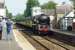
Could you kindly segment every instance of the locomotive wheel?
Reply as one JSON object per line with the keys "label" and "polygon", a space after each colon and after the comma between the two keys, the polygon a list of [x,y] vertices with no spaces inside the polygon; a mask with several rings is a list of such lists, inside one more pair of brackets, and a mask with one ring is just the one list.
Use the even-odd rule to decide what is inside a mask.
{"label": "locomotive wheel", "polygon": [[36,33],[33,29],[33,34],[35,34]]}
{"label": "locomotive wheel", "polygon": [[36,30],[32,33],[36,35],[39,33],[36,31]]}
{"label": "locomotive wheel", "polygon": [[38,31],[38,35],[41,35],[41,32]]}
{"label": "locomotive wheel", "polygon": [[41,31],[40,33],[37,29],[35,32],[35,35],[40,35],[41,33]]}
{"label": "locomotive wheel", "polygon": [[35,30],[36,26],[33,25],[32,28],[33,26],[33,34],[36,34],[36,28]]}
{"label": "locomotive wheel", "polygon": [[72,31],[72,26],[68,26],[67,29],[68,31]]}

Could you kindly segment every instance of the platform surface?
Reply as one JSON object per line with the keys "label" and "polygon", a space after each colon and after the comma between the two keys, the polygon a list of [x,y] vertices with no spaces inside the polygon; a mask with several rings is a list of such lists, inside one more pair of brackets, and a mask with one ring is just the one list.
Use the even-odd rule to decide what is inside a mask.
{"label": "platform surface", "polygon": [[57,33],[66,35],[71,36],[75,36],[75,32],[73,31],[64,31],[57,29],[51,29],[51,31],[57,32]]}
{"label": "platform surface", "polygon": [[23,37],[23,35],[16,29],[13,30],[13,36],[12,34],[13,39],[11,40],[0,40],[0,50],[36,50],[29,42],[28,40],[27,42],[27,39]]}

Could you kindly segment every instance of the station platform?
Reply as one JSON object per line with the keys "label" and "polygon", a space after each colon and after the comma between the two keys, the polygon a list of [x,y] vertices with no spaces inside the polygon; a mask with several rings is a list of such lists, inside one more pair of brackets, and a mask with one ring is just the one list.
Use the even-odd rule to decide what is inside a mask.
{"label": "station platform", "polygon": [[75,32],[73,31],[65,31],[58,29],[51,29],[51,31],[56,32],[56,33],[65,35],[70,36],[75,36]]}
{"label": "station platform", "polygon": [[17,29],[13,29],[13,36],[12,34],[13,38],[12,40],[0,40],[0,50],[36,50],[27,40],[24,36],[23,38],[23,36]]}

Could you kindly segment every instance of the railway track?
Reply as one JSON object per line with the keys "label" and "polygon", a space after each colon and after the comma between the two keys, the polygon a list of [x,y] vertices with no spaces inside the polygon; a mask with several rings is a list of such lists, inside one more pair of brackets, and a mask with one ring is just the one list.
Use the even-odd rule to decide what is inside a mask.
{"label": "railway track", "polygon": [[57,40],[53,38],[47,36],[45,37],[44,38],[51,42],[60,46],[66,49],[67,50],[75,50],[75,47],[64,43]]}
{"label": "railway track", "polygon": [[75,48],[75,47],[69,45],[59,41],[53,38],[46,36],[37,36],[29,34],[32,33],[31,31],[23,30],[21,30],[21,31],[24,36],[25,37],[26,37],[31,44],[37,49],[35,50],[74,50]]}
{"label": "railway track", "polygon": [[[26,32],[22,32],[24,36],[25,37],[26,37],[31,44],[38,50],[69,50],[65,48],[63,48],[63,47],[58,45],[58,44],[53,43],[50,41],[40,36],[31,35],[33,36],[27,35],[30,33]],[[25,35],[25,33],[26,33],[26,34]]]}
{"label": "railway track", "polygon": [[24,32],[20,32],[22,33],[22,36],[23,34],[25,38],[37,49],[35,50],[49,50],[41,45],[30,36],[29,37],[26,33],[25,35],[26,31],[24,34]]}

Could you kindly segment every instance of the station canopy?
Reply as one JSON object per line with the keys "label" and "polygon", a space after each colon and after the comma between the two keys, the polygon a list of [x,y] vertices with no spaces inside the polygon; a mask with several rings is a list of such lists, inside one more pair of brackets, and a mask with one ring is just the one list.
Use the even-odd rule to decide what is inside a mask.
{"label": "station canopy", "polygon": [[75,22],[74,11],[75,10],[71,11],[67,16],[64,17],[68,18],[72,18],[73,20],[73,22]]}
{"label": "station canopy", "polygon": [[65,17],[74,17],[74,11],[72,11]]}

